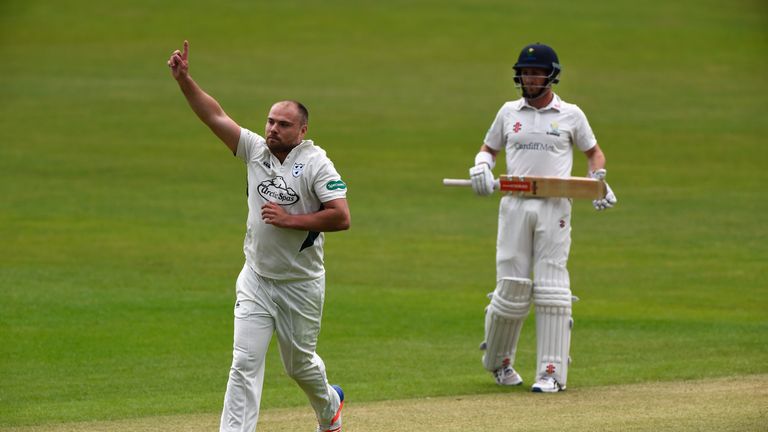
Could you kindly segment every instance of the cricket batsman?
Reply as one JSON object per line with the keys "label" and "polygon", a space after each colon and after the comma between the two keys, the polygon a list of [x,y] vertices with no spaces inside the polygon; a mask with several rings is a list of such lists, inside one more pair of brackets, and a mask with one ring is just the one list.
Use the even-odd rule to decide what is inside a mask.
{"label": "cricket batsman", "polygon": [[309,115],[305,106],[297,101],[281,101],[272,105],[266,120],[264,137],[240,126],[227,115],[216,100],[202,90],[189,75],[189,44],[185,40],[183,51],[175,50],[167,62],[172,74],[193,111],[246,167],[248,215],[244,245],[245,263],[236,283],[233,356],[220,424],[221,432],[254,432],[257,423],[264,376],[266,353],[273,333],[277,335],[280,354],[286,372],[306,394],[317,418],[319,432],[341,432],[344,394],[340,387],[328,385],[325,365],[315,350],[320,329],[325,289],[323,258],[324,232],[346,230],[350,225],[350,214],[346,198],[346,186],[324,150],[305,138]]}
{"label": "cricket batsman", "polygon": [[[497,384],[511,386],[522,384],[523,380],[514,368],[515,354],[522,327],[533,302],[535,308],[537,345],[537,369],[532,392],[553,393],[566,390],[572,321],[572,296],[567,265],[571,241],[571,200],[567,198],[532,198],[507,194],[500,199],[496,262],[497,282],[486,311],[482,362],[485,369],[492,373]],[[523,47],[514,66],[516,87],[522,90],[522,98],[502,104],[469,171],[473,191],[480,196],[490,195],[494,189],[493,171],[497,154],[505,149],[507,175],[571,177],[574,147],[584,153],[588,161],[589,176],[598,179],[606,178],[606,159],[597,142],[585,115],[579,107],[564,101],[552,91],[552,85],[558,83],[561,67],[555,51],[547,45],[536,43]],[[612,208],[618,200],[607,183],[605,196],[592,202],[596,210]]]}

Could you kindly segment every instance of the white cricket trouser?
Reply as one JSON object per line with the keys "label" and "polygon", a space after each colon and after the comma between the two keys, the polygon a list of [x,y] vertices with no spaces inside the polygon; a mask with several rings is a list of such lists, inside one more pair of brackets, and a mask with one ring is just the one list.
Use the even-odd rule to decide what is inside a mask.
{"label": "white cricket trouser", "polygon": [[[571,293],[567,264],[571,241],[571,200],[564,198],[523,198],[507,195],[501,198],[499,216],[499,227],[497,241],[497,281],[533,279],[532,301],[536,309],[537,351],[537,378],[551,374],[564,388],[567,380],[571,330]],[[485,356],[492,355],[491,359],[507,356],[513,361],[517,338],[513,338],[512,347],[496,344],[505,348],[505,352],[487,352]],[[522,324],[521,320],[515,328],[518,333]],[[492,334],[495,329],[487,329],[485,334]]]}
{"label": "white cricket trouser", "polygon": [[233,359],[228,380],[220,426],[220,432],[253,432],[257,424],[264,374],[266,353],[273,333],[277,334],[282,361],[287,374],[294,379],[306,394],[321,425],[328,425],[340,406],[339,396],[328,383],[323,361],[315,352],[320,328],[324,296],[324,277],[307,281],[280,281],[259,276],[245,265],[237,280],[237,301],[235,306]]}
{"label": "white cricket trouser", "polygon": [[571,243],[571,203],[569,199],[561,198],[522,198],[509,195],[501,197],[499,213],[497,244],[497,280],[508,278],[528,279],[534,274],[534,286],[539,276],[552,277],[552,273],[557,273],[556,278],[569,286],[568,275],[566,267]]}

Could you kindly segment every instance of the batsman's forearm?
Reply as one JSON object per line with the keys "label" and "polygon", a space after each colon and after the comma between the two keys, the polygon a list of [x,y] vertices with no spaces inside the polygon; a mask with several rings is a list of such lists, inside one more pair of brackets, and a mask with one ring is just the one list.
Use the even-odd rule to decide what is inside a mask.
{"label": "batsman's forearm", "polygon": [[592,159],[590,159],[588,163],[590,172],[594,172],[605,167],[606,161],[604,156],[603,158],[601,153],[601,157]]}
{"label": "batsman's forearm", "polygon": [[603,152],[596,145],[596,148],[588,154],[588,163],[589,171],[592,172],[605,168],[606,160]]}
{"label": "batsman's forearm", "polygon": [[214,120],[218,117],[226,115],[219,103],[212,97],[203,91],[189,75],[177,80],[178,84],[188,103],[200,120],[210,127],[214,124]]}

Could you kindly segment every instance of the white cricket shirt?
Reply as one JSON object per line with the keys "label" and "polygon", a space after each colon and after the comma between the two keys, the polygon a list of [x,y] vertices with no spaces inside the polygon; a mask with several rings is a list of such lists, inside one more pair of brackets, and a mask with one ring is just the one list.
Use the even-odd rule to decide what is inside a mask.
{"label": "white cricket shirt", "polygon": [[553,99],[545,108],[537,109],[529,105],[523,98],[505,103],[498,112],[484,139],[484,144],[497,151],[504,149],[506,154],[507,175],[528,175],[564,177],[571,176],[573,161],[573,146],[584,152],[595,146],[597,142],[585,114],[578,106],[562,101],[555,93]]}
{"label": "white cricket shirt", "polygon": [[304,140],[290,152],[282,164],[268,149],[265,139],[252,131],[242,128],[236,154],[247,165],[248,203],[249,210],[244,245],[246,261],[253,271],[264,277],[281,280],[313,279],[324,275],[323,256],[324,233],[281,228],[262,222],[261,207],[268,201],[279,204],[290,214],[308,214],[321,210],[322,203],[346,197],[346,186],[323,149],[317,146],[310,140]]}

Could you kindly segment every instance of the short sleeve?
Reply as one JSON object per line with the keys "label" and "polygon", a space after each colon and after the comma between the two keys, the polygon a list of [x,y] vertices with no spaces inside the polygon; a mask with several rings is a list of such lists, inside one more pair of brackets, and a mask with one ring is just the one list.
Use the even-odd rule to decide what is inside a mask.
{"label": "short sleeve", "polygon": [[246,162],[250,161],[260,148],[265,145],[262,137],[255,133],[245,128],[241,128],[241,131],[236,153],[236,157]]}
{"label": "short sleeve", "polygon": [[319,167],[313,183],[315,192],[319,200],[324,203],[335,199],[346,198],[347,186],[335,168],[332,162],[328,158],[324,158]]}
{"label": "short sleeve", "polygon": [[498,112],[484,139],[484,144],[489,147],[497,151],[499,151],[503,149],[505,145],[504,132],[504,126],[505,108],[503,105]]}
{"label": "short sleeve", "polygon": [[574,113],[576,117],[574,122],[575,126],[573,136],[574,145],[583,152],[586,152],[595,146],[597,142],[591,127],[585,115],[581,109],[577,109]]}

